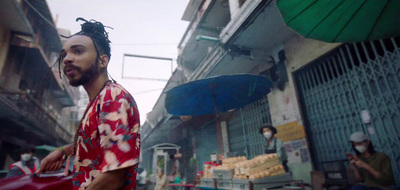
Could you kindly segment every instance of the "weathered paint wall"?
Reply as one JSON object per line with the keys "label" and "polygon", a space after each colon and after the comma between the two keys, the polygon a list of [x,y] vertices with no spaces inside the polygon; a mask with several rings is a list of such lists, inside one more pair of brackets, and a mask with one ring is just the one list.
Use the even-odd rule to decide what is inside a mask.
{"label": "weathered paint wall", "polygon": [[309,39],[296,35],[295,35],[285,43],[285,51],[287,59],[286,63],[288,70],[289,76],[293,72],[304,66],[314,60],[318,58],[337,47],[342,43],[328,43],[316,40]]}
{"label": "weathered paint wall", "polygon": [[284,91],[281,91],[277,89],[272,90],[268,95],[268,97],[270,108],[272,122],[274,126],[278,126],[301,119],[300,113],[298,108],[298,104],[296,100],[296,96],[293,84],[291,77],[289,77],[289,81],[286,85]]}
{"label": "weathered paint wall", "polygon": [[5,67],[5,62],[8,54],[9,44],[10,36],[10,32],[9,30],[4,28],[0,28],[0,76],[3,71],[4,65]]}
{"label": "weathered paint wall", "polygon": [[[291,77],[289,77],[289,81],[286,85],[284,91],[277,90],[273,90],[268,96],[268,100],[269,100],[272,124],[278,128],[279,131],[279,126],[292,122],[297,121],[301,122],[301,116],[296,95],[294,86],[293,81]],[[312,170],[312,165],[309,154],[309,148],[307,144],[301,146],[294,149],[287,148],[289,147],[294,147],[291,145],[297,142],[295,141],[301,141],[306,142],[305,138],[301,139],[284,142],[287,151],[289,164],[288,165],[293,175],[293,179],[297,179],[302,180],[307,183],[311,183],[311,179],[310,174]],[[307,155],[309,160],[302,158],[302,155]]]}
{"label": "weathered paint wall", "polygon": [[[279,132],[279,126],[297,121],[302,125],[302,117],[295,85],[292,73],[340,45],[339,43],[327,43],[315,40],[307,39],[297,35],[295,35],[284,43],[284,48],[286,55],[286,63],[288,75],[288,80],[283,91],[276,89],[272,90],[268,97],[272,121],[272,124],[277,127]],[[289,166],[292,172],[294,179],[300,179],[307,183],[311,183],[311,178],[310,174],[313,168],[306,137],[299,139],[295,139],[285,142],[285,146],[288,152]]]}

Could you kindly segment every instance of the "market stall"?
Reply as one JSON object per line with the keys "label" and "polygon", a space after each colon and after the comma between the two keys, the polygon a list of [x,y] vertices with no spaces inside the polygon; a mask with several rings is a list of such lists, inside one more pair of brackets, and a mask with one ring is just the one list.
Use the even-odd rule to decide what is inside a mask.
{"label": "market stall", "polygon": [[203,176],[200,180],[200,184],[195,186],[196,188],[203,189],[212,189],[247,190],[257,190],[281,187],[291,184],[295,182],[290,174],[285,172],[284,168],[281,164],[277,154],[265,154],[256,157],[250,160],[243,156],[241,157],[233,157],[222,160],[222,164],[220,165],[210,162],[205,162],[203,169]]}
{"label": "market stall", "polygon": [[163,173],[166,174],[167,174],[169,166],[168,165],[168,164],[170,160],[170,156],[171,154],[174,155],[174,156],[179,154],[180,156],[182,155],[178,152],[181,147],[177,145],[169,143],[161,143],[163,144],[158,144],[150,148],[150,149],[154,149],[153,160],[153,165],[152,167],[153,171],[157,171],[158,169],[162,169]]}

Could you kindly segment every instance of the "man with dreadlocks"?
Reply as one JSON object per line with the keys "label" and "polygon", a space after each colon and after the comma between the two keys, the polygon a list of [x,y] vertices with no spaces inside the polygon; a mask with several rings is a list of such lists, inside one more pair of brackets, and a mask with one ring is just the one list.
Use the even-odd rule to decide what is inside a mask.
{"label": "man with dreadlocks", "polygon": [[121,86],[114,81],[110,81],[108,77],[107,68],[110,58],[110,42],[106,31],[102,23],[93,20],[87,21],[79,17],[77,20],[85,21],[81,26],[81,31],[69,37],[60,53],[59,64],[63,64],[63,71],[72,86],[83,86],[91,100],[86,109],[79,126],[72,145],[61,146],[44,158],[37,173],[42,173],[48,171],[56,171],[60,169],[66,159],[71,155],[75,155],[74,166],[74,174],[73,185],[74,189],[85,189],[89,190],[96,189],[135,189],[136,185],[136,173],[140,151],[139,120],[139,113],[135,102],[132,96]]}

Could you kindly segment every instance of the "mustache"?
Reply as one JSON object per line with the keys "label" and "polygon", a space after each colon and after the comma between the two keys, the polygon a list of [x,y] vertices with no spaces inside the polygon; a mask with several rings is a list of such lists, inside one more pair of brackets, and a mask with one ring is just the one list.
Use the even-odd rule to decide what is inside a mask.
{"label": "mustache", "polygon": [[80,67],[72,66],[65,66],[63,70],[63,71],[65,75],[66,71],[70,70],[74,70],[81,71],[81,68]]}

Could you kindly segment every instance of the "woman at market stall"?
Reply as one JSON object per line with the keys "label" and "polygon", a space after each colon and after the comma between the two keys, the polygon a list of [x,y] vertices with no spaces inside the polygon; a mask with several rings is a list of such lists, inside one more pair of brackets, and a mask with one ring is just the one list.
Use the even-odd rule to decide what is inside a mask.
{"label": "woman at market stall", "polygon": [[264,153],[267,154],[271,154],[275,153],[279,156],[281,163],[284,167],[286,172],[290,171],[289,170],[287,163],[288,162],[287,157],[286,151],[283,142],[279,139],[275,138],[275,134],[277,133],[277,129],[274,126],[270,125],[265,125],[261,127],[260,128],[259,130],[266,140],[267,143],[265,147]]}

